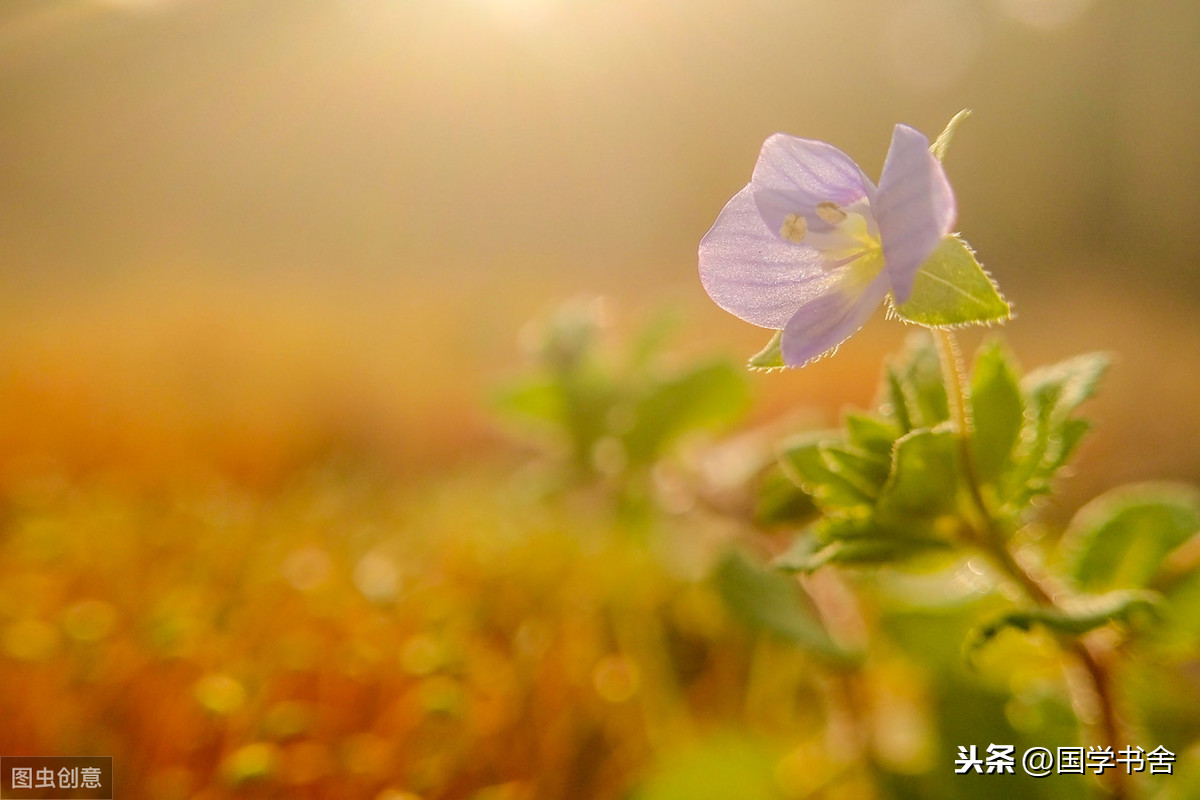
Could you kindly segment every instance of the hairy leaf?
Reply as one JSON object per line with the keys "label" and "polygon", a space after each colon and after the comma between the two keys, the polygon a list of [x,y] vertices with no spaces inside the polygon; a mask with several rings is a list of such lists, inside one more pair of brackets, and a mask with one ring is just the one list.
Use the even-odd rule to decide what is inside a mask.
{"label": "hairy leaf", "polygon": [[967,244],[955,234],[946,237],[919,269],[914,280],[912,293],[906,302],[895,306],[893,310],[903,320],[928,327],[951,327],[970,324],[989,324],[1007,320],[1012,316],[1011,308]]}
{"label": "hairy leaf", "polygon": [[1018,382],[1018,375],[1004,346],[999,341],[983,346],[976,358],[971,382],[970,397],[974,428],[971,439],[972,452],[980,480],[992,483],[1008,465],[1013,450],[1019,439],[1024,419],[1024,401]]}
{"label": "hairy leaf", "polygon": [[931,517],[955,512],[957,505],[958,481],[957,442],[954,433],[945,427],[934,430],[918,430],[907,434],[896,442],[891,473],[880,497],[880,511],[897,516]]}
{"label": "hairy leaf", "polygon": [[1079,511],[1070,524],[1061,545],[1071,567],[1071,575],[1082,588],[1089,590],[1144,587],[1152,580],[1168,553],[1195,535],[1200,528],[1200,493],[1193,487],[1178,484],[1154,483],[1122,487],[1098,497]]}
{"label": "hairy leaf", "polygon": [[826,443],[836,444],[837,440],[821,434],[800,436],[783,441],[780,452],[780,463],[786,474],[815,499],[818,505],[828,513],[861,506],[870,506],[873,500],[869,484],[865,484],[862,477],[830,462],[822,453],[822,445]]}

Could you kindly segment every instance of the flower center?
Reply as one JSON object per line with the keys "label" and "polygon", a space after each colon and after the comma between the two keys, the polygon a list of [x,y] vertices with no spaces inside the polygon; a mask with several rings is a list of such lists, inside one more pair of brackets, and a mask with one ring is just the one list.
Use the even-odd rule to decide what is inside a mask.
{"label": "flower center", "polygon": [[790,214],[785,218],[779,232],[782,239],[811,246],[822,255],[827,270],[837,274],[837,280],[855,288],[862,288],[874,280],[883,267],[882,247],[877,225],[867,200],[864,198],[844,208],[833,201],[820,202],[808,215]]}

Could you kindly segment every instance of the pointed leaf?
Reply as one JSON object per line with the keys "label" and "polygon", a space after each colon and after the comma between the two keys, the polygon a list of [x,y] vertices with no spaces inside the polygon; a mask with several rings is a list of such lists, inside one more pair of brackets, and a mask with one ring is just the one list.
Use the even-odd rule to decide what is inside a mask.
{"label": "pointed leaf", "polygon": [[883,392],[886,399],[882,405],[881,411],[894,419],[901,433],[907,433],[915,428],[909,406],[910,402],[909,395],[913,392],[906,389],[903,379],[898,369],[889,364],[885,369],[885,380]]}
{"label": "pointed leaf", "polygon": [[947,236],[918,271],[913,286],[912,294],[906,302],[895,307],[894,311],[903,320],[928,327],[950,327],[971,324],[988,324],[1005,321],[1011,317],[1011,308],[967,244],[956,236]]}

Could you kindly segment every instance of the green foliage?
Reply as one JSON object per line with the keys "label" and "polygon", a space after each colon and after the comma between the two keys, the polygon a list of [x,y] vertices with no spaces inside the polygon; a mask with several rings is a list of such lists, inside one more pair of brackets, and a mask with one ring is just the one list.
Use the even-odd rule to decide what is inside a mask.
{"label": "green foliage", "polygon": [[602,327],[600,308],[595,302],[566,304],[542,324],[530,347],[536,363],[535,371],[512,381],[494,397],[499,412],[531,431],[539,432],[564,449],[576,477],[586,480],[602,477],[634,482],[689,434],[724,429],[741,417],[749,403],[749,389],[743,372],[727,360],[703,359],[668,368],[663,353],[670,326],[665,319],[653,320],[623,352],[615,352]]}
{"label": "green foliage", "polygon": [[1161,596],[1154,592],[1123,590],[1094,596],[1075,598],[1071,603],[1058,608],[1038,607],[1013,610],[978,628],[974,633],[968,645],[970,650],[975,650],[993,640],[999,633],[1008,628],[1028,631],[1039,624],[1054,632],[1077,636],[1111,623],[1135,624],[1140,620],[1149,620],[1158,617]]}
{"label": "green foliage", "polygon": [[1017,525],[1030,511],[1030,500],[1047,492],[1090,426],[1073,413],[1094,391],[1107,363],[1102,356],[1084,356],[1030,373],[1025,379],[1005,348],[999,342],[987,342],[977,354],[964,400],[966,417],[974,421],[964,439],[953,425],[941,361],[928,333],[912,336],[901,355],[886,365],[877,409],[846,413],[841,430],[796,435],[781,442],[778,453],[783,473],[811,498],[822,517],[808,525],[796,547],[778,562],[785,569],[810,570],[828,563],[891,563],[967,543],[979,519],[970,492],[977,491],[1001,524]]}
{"label": "green foliage", "polygon": [[970,387],[971,412],[973,420],[972,453],[979,478],[986,484],[994,484],[1009,463],[1014,449],[1020,438],[1025,416],[1025,400],[1020,388],[1017,372],[1007,351],[998,340],[981,348],[975,362]]}
{"label": "green foliage", "polygon": [[910,297],[902,304],[894,305],[893,312],[905,321],[932,328],[951,327],[972,324],[990,324],[1008,320],[1012,314],[1010,306],[1000,293],[997,286],[980,264],[971,248],[957,235],[946,237],[918,270]]}
{"label": "green foliage", "polygon": [[758,567],[740,552],[733,551],[718,564],[713,576],[715,586],[731,612],[749,628],[802,645],[805,649],[835,662],[843,663],[852,658],[829,637],[814,614],[801,598],[799,588],[795,581],[779,573]]}
{"label": "green foliage", "polygon": [[1051,492],[1052,481],[1073,454],[1090,427],[1090,422],[1072,416],[1077,407],[1094,393],[1108,365],[1108,358],[1102,354],[1087,354],[1032,372],[1020,382],[1026,410],[1021,437],[1003,474],[996,482],[1000,500],[1011,513],[1019,513],[1033,498]]}
{"label": "green foliage", "polygon": [[845,430],[799,436],[783,441],[779,453],[784,472],[811,496],[824,516],[809,528],[806,540],[777,563],[790,570],[810,570],[827,563],[889,563],[947,547],[957,526],[955,521],[961,490],[956,439],[947,426],[949,406],[939,369],[938,356],[927,336],[913,337],[901,358],[888,366],[883,389],[885,401],[875,413],[853,412],[844,417]]}
{"label": "green foliage", "polygon": [[1078,512],[1072,521],[1062,542],[1071,577],[1083,589],[1089,591],[1145,587],[1155,578],[1169,553],[1196,535],[1200,528],[1200,493],[1190,486],[1158,483],[1123,487],[1100,496]]}
{"label": "green foliage", "polygon": [[754,523],[764,528],[791,527],[810,522],[818,515],[819,511],[814,502],[812,496],[800,489],[779,465],[771,465],[763,474],[757,488],[753,510]]}

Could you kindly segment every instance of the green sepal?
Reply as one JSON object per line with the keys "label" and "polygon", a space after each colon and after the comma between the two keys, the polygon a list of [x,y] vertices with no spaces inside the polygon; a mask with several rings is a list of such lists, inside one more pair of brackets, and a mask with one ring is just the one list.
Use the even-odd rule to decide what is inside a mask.
{"label": "green sepal", "polygon": [[960,124],[972,114],[971,110],[964,108],[954,115],[929,148],[932,153],[939,161],[944,161],[946,152]]}
{"label": "green sepal", "polygon": [[812,652],[838,663],[852,663],[856,658],[831,639],[809,607],[801,600],[800,589],[796,581],[779,572],[761,568],[741,552],[732,551],[719,563],[713,575],[714,584],[731,613],[747,627],[799,645]]}
{"label": "green sepal", "polygon": [[751,370],[760,371],[772,371],[785,368],[788,366],[783,359],[781,344],[783,330],[776,331],[766,346],[759,352],[749,359],[748,366]]}
{"label": "green sepal", "polygon": [[894,313],[905,321],[932,328],[953,327],[972,324],[989,324],[1006,321],[1012,317],[1011,307],[1000,293],[997,286],[980,264],[969,246],[955,234],[945,238],[917,271],[910,296],[904,303],[893,306]]}
{"label": "green sepal", "polygon": [[1090,591],[1121,588],[1137,588],[1149,585],[1170,552],[1195,535],[1200,528],[1200,492],[1188,485],[1165,483],[1149,483],[1118,488],[1098,497],[1082,508],[1071,521],[1060,545],[1077,586]]}
{"label": "green sepal", "polygon": [[1156,620],[1160,615],[1162,597],[1157,592],[1126,590],[1078,598],[1061,608],[1046,608],[1042,607],[1010,611],[976,629],[968,639],[968,652],[972,652],[985,645],[1007,628],[1029,631],[1035,626],[1042,626],[1054,632],[1074,636],[1078,636],[1111,623],[1136,624],[1144,620]]}

